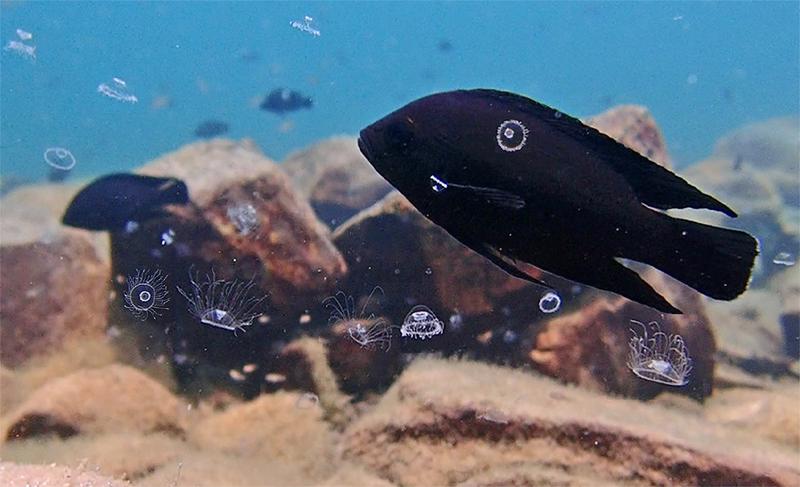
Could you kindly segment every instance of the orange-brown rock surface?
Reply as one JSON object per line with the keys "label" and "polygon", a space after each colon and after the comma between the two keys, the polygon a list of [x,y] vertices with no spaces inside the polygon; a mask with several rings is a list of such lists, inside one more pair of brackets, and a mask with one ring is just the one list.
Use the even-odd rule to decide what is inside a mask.
{"label": "orange-brown rock surface", "polygon": [[309,202],[321,221],[333,228],[339,225],[358,212],[372,205],[388,193],[392,188],[372,167],[360,152],[357,146],[356,138],[340,136],[328,139],[317,143],[306,149],[290,154],[281,165],[300,192]]}
{"label": "orange-brown rock surface", "polygon": [[3,461],[0,465],[0,485],[7,487],[57,486],[64,487],[125,487],[131,484],[118,480],[86,470],[53,465],[17,464]]}
{"label": "orange-brown rock surface", "polygon": [[390,481],[403,485],[499,485],[491,479],[523,485],[554,481],[569,485],[588,481],[593,485],[613,484],[676,485],[795,485],[800,481],[797,453],[790,448],[732,429],[724,430],[692,416],[657,405],[602,396],[517,371],[473,363],[427,360],[419,360],[410,366],[374,408],[345,432],[344,457]]}
{"label": "orange-brown rock surface", "polygon": [[65,227],[60,224],[60,216],[77,188],[54,185],[21,187],[0,200],[4,212],[0,221],[0,357],[0,363],[10,367],[18,366],[30,358],[51,352],[70,341],[102,336],[106,327],[110,271],[107,252],[107,241],[89,232]]}
{"label": "orange-brown rock surface", "polygon": [[98,369],[82,370],[49,382],[33,393],[21,404],[3,418],[2,438],[9,441],[46,435],[55,435],[64,438],[80,434],[126,431],[142,432],[161,431],[180,435],[183,431],[182,419],[179,413],[182,408],[181,404],[166,388],[135,369],[120,365],[112,365]]}

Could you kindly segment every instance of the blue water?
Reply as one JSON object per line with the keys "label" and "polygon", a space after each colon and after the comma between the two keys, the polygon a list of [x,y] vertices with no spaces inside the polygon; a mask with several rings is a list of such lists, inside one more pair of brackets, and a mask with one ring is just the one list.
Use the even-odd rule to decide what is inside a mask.
{"label": "blue water", "polygon": [[[230,123],[230,138],[252,137],[273,160],[334,134],[356,134],[360,128],[409,101],[432,92],[467,87],[493,87],[522,93],[575,116],[597,114],[611,104],[636,103],[649,107],[664,131],[672,157],[680,168],[709,154],[719,136],[745,123],[775,116],[798,115],[800,76],[799,3],[450,3],[110,3],[2,2],[0,35],[3,45],[16,37],[15,28],[32,32],[37,54],[35,64],[11,52],[2,52],[0,151],[1,173],[41,180],[49,170],[41,156],[48,146],[68,147],[78,160],[73,177],[130,169],[192,140],[195,126],[209,117]],[[285,120],[254,106],[268,91],[285,86],[308,94],[316,101],[313,110],[294,113]],[[110,83],[113,76],[124,79],[140,103],[124,104],[97,94],[98,83]],[[322,34],[317,38],[289,27],[289,22],[311,15]],[[173,106],[158,111],[150,106],[156,96],[169,96]],[[241,59],[244,52],[257,53],[259,60],[248,62]],[[453,44],[449,53],[436,48],[443,39]],[[290,119],[292,130],[280,127]]]}

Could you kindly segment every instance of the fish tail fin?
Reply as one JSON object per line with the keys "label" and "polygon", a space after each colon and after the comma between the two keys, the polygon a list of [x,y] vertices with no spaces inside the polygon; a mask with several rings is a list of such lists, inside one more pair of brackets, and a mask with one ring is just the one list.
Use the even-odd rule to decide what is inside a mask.
{"label": "fish tail fin", "polygon": [[652,252],[656,247],[640,249],[644,254],[641,259],[630,256],[655,267],[711,298],[723,300],[732,300],[744,292],[749,283],[755,258],[758,254],[758,241],[752,236],[742,231],[722,228],[677,218],[658,212],[654,212],[662,221],[662,232],[654,236],[665,244],[657,246],[658,252]]}

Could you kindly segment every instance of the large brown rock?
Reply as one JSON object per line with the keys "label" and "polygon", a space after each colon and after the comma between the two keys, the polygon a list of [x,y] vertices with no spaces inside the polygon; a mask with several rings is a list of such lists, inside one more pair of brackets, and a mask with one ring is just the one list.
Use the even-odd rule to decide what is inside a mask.
{"label": "large brown rock", "polygon": [[660,129],[648,109],[638,105],[622,105],[612,108],[600,114],[587,118],[584,122],[664,167],[672,168],[668,154],[665,141]]}
{"label": "large brown rock", "polygon": [[42,185],[20,188],[1,199],[3,214],[0,220],[0,329],[0,362],[7,366],[16,367],[31,358],[56,351],[69,341],[101,336],[106,327],[110,272],[107,239],[86,231],[64,227],[59,223],[62,212],[77,190],[76,186]]}
{"label": "large brown rock", "polygon": [[359,151],[356,138],[340,136],[328,139],[317,143],[306,149],[290,154],[280,166],[293,181],[301,194],[308,200],[320,219],[333,229],[361,210],[370,206],[387,194],[392,188],[372,167]]}
{"label": "large brown rock", "polygon": [[777,255],[786,252],[796,260],[800,251],[800,162],[797,157],[800,138],[797,118],[779,118],[753,124],[736,130],[721,139],[710,157],[687,168],[685,175],[694,185],[728,203],[740,216],[733,222],[723,216],[712,212],[695,212],[698,218],[708,223],[729,225],[746,230],[758,237],[760,244],[760,253],[753,282],[757,286],[762,285],[773,275],[781,271],[782,267],[771,262]]}
{"label": "large brown rock", "polygon": [[[683,315],[666,315],[648,307],[618,296],[602,295],[582,309],[560,315],[546,322],[543,327],[534,326],[531,331],[536,334],[535,343],[528,356],[532,365],[545,374],[592,389],[639,397],[650,397],[665,390],[671,390],[702,399],[712,394],[716,347],[714,334],[701,296],[683,284],[651,269],[644,275],[661,294],[683,311]],[[643,333],[639,325],[632,324],[631,319],[646,324],[654,321],[659,324],[661,331],[682,336],[692,359],[692,368],[688,384],[679,388],[646,381],[635,376],[627,366],[632,329],[641,337]]]}
{"label": "large brown rock", "polygon": [[800,480],[796,451],[784,445],[732,428],[721,428],[680,410],[601,395],[521,372],[481,364],[422,359],[411,365],[373,409],[346,430],[343,446],[345,459],[360,465],[384,479],[402,485],[537,485],[547,481],[565,484],[619,485],[625,483],[699,485],[796,485]]}
{"label": "large brown rock", "polygon": [[[346,273],[345,261],[330,241],[328,228],[319,222],[305,199],[297,193],[280,167],[263,155],[251,141],[215,140],[187,145],[138,169],[143,175],[178,177],[187,184],[191,201],[188,205],[167,207],[163,216],[141,222],[136,232],[116,232],[112,237],[113,264],[118,294],[112,306],[112,320],[122,331],[125,342],[147,363],[166,357],[173,364],[181,390],[195,394],[204,394],[221,385],[251,396],[258,394],[263,383],[263,374],[252,374],[240,381],[235,371],[252,362],[265,370],[282,345],[300,333],[299,318],[306,313],[310,302],[316,303],[329,293],[333,282]],[[254,284],[248,295],[253,298],[266,297],[253,311],[266,315],[242,333],[202,324],[187,308],[188,303],[176,290],[191,293],[190,270],[195,281],[203,281],[212,274],[219,280],[246,282],[252,279]],[[140,322],[123,308],[123,294],[126,290],[126,277],[135,275],[137,269],[161,270],[167,276],[166,287],[171,299],[168,311]],[[214,303],[219,308],[236,315],[229,303]],[[162,243],[162,234],[172,230],[172,242]]]}
{"label": "large brown rock", "polygon": [[119,365],[113,365],[99,369],[84,370],[49,382],[33,393],[20,405],[3,418],[2,436],[6,441],[10,441],[46,435],[54,435],[64,438],[80,434],[87,434],[128,431],[141,432],[162,431],[173,434],[182,434],[184,427],[179,413],[183,408],[180,402],[164,387],[135,369]]}

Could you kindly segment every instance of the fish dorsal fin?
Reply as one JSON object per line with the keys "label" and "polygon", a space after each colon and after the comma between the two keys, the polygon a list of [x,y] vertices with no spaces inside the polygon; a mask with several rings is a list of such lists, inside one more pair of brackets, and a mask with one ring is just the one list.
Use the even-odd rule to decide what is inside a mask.
{"label": "fish dorsal fin", "polygon": [[484,201],[494,206],[517,210],[525,207],[525,200],[521,197],[513,193],[495,188],[459,184],[447,182],[434,174],[430,178],[431,188],[438,193],[449,192],[463,194],[468,197]]}
{"label": "fish dorsal fin", "polygon": [[574,140],[598,156],[616,172],[626,179],[641,202],[651,207],[663,210],[675,208],[703,208],[722,212],[731,217],[737,216],[733,210],[713,197],[704,193],[673,172],[661,166],[603,133],[566,114],[528,98],[512,93],[493,90],[475,90],[495,99],[500,99],[513,104],[521,111],[529,114],[555,131]]}

